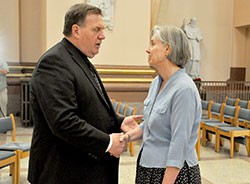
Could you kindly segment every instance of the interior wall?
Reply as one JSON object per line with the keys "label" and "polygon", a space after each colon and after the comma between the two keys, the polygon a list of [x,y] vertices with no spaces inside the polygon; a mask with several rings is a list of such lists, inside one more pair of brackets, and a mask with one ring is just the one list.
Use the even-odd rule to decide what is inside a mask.
{"label": "interior wall", "polygon": [[21,54],[21,62],[37,62],[42,53],[41,36],[41,32],[43,29],[41,22],[41,14],[42,14],[40,0],[21,0],[20,2],[21,18],[20,16],[21,24],[20,22],[21,30],[21,35],[20,39],[21,39],[20,46]]}
{"label": "interior wall", "polygon": [[234,31],[232,32],[234,33],[233,36],[234,40],[233,41],[233,45],[232,50],[233,48],[232,55],[232,62],[231,66],[234,67],[245,67],[246,65],[245,61],[246,59],[246,51],[247,53],[246,46],[246,38],[247,32],[245,27],[239,27],[237,28],[233,28]]}
{"label": "interior wall", "polygon": [[250,25],[250,1],[248,0],[234,0],[234,26],[237,27],[248,25]]}
{"label": "interior wall", "polygon": [[250,81],[250,51],[249,53],[250,49],[250,28],[248,28],[250,27],[246,28],[246,52],[247,50],[246,55],[246,60],[245,58],[246,63],[245,68],[246,66],[246,81]]}
{"label": "interior wall", "polygon": [[18,0],[0,0],[0,52],[0,60],[3,60],[9,62],[19,62],[19,11]]}
{"label": "interior wall", "polygon": [[[107,30],[106,29],[104,33],[107,39],[104,40],[99,54],[95,56],[92,60],[93,64],[112,65],[147,65],[147,55],[145,51],[148,46],[149,42],[150,18],[150,0],[136,0],[138,1],[130,0],[115,0],[114,23],[114,29],[111,31]],[[49,48],[62,39],[62,32],[64,20],[64,16],[69,7],[75,3],[84,1],[70,0],[57,0],[49,1],[47,0],[47,47]]]}
{"label": "interior wall", "polygon": [[40,0],[40,5],[41,13],[40,18],[41,28],[40,32],[41,54],[43,54],[47,49],[47,30],[46,32],[47,28],[47,1],[45,0]]}
{"label": "interior wall", "polygon": [[201,76],[202,80],[216,80],[216,81],[229,79],[230,75],[230,69],[232,37],[233,7],[233,0],[211,0],[207,1],[193,0],[185,1],[187,0],[162,0],[160,7],[157,24],[160,25],[174,25],[180,27],[183,23],[183,19],[186,19],[189,23],[189,19],[193,17],[197,17],[197,25],[200,29],[203,35],[203,39],[200,43],[201,52],[200,69]]}
{"label": "interior wall", "polygon": [[63,38],[63,36],[62,31],[63,33],[64,16],[66,12],[73,4],[78,3],[82,3],[85,1],[83,0],[46,0],[46,37],[47,45],[46,43],[47,49],[48,49],[54,45],[58,42]]}
{"label": "interior wall", "polygon": [[233,34],[232,55],[232,66],[237,67],[245,67],[246,69],[246,80],[249,81],[250,79],[250,52],[249,54],[250,46],[250,34],[249,30],[250,24],[250,1],[248,0],[234,0],[234,14],[233,25],[234,23],[233,30]]}

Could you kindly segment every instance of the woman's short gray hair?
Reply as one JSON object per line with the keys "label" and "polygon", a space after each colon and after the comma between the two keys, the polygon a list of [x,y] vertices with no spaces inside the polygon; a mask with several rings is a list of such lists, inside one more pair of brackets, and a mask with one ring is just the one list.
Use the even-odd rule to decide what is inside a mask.
{"label": "woman's short gray hair", "polygon": [[174,63],[180,67],[183,68],[188,61],[190,60],[191,56],[189,42],[184,32],[179,28],[175,26],[154,26],[154,27],[152,31],[152,36],[154,35],[165,45],[169,45],[171,49],[171,52],[166,56],[168,60]]}

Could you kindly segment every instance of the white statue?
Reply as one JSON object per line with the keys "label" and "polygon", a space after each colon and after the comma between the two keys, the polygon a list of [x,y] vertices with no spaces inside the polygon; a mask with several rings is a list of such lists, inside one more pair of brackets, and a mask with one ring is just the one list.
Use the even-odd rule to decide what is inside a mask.
{"label": "white statue", "polygon": [[200,77],[200,75],[199,62],[201,58],[200,49],[200,41],[203,39],[202,34],[200,30],[196,25],[197,20],[196,17],[192,17],[194,18],[191,18],[189,23],[187,24],[186,20],[184,19],[183,21],[182,30],[185,32],[190,44],[191,48],[191,59],[185,66],[187,74],[193,79],[201,78]]}

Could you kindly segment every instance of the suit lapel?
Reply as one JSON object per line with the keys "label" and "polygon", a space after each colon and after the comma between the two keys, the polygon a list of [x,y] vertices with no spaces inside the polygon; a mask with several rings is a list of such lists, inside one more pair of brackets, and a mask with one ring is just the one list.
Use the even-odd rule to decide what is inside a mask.
{"label": "suit lapel", "polygon": [[[86,61],[83,61],[83,59],[76,49],[69,43],[68,42],[70,41],[68,41],[64,38],[61,43],[62,43],[69,52],[71,55],[73,59],[79,66],[84,72],[88,79],[89,79],[91,83],[94,87],[97,92],[109,109],[110,109],[110,104],[112,103],[109,103],[110,101],[102,84],[102,82],[101,81],[100,84],[103,90],[105,97],[101,94],[100,90],[95,81],[96,80],[94,80],[88,65],[87,65]],[[99,76],[97,74],[97,76],[100,82]],[[106,100],[105,98],[106,96]],[[87,60],[87,57],[86,58]]]}

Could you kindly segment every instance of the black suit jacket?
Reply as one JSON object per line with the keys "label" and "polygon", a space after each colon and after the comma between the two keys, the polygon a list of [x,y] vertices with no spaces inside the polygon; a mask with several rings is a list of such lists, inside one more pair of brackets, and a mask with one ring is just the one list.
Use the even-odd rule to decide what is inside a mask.
{"label": "black suit jacket", "polygon": [[64,38],[63,40],[49,50],[40,58],[32,76],[31,83],[31,104],[34,124],[34,128],[31,147],[29,165],[28,180],[33,184],[118,184],[118,167],[119,159],[110,156],[106,151],[110,139],[109,134],[116,132],[120,132],[120,126],[123,119],[116,116],[106,92],[101,82],[101,85],[104,95],[101,95],[100,90],[89,69],[87,56],[80,56],[80,51]]}

